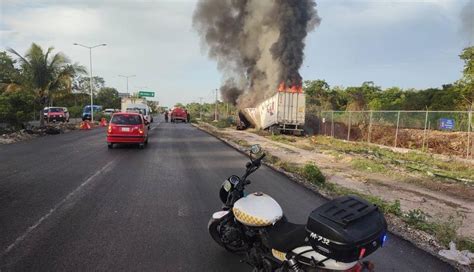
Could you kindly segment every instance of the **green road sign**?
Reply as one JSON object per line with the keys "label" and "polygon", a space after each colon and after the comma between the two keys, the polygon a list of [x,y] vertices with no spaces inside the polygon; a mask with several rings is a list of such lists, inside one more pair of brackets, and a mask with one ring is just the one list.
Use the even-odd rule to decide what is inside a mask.
{"label": "green road sign", "polygon": [[155,93],[154,92],[146,91],[139,91],[138,95],[140,96],[138,97],[154,97],[155,95]]}

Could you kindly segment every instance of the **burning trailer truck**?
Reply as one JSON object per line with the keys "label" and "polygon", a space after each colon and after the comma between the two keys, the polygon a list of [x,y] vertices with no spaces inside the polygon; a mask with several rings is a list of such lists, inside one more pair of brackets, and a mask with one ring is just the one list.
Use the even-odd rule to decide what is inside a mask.
{"label": "burning trailer truck", "polygon": [[280,85],[276,94],[260,103],[254,108],[245,108],[239,111],[239,121],[236,129],[242,130],[251,127],[263,130],[268,130],[274,134],[286,133],[285,134],[301,135],[305,134],[303,128],[305,120],[305,95],[301,86],[296,86],[288,87],[283,83]]}
{"label": "burning trailer truck", "polygon": [[193,25],[200,37],[210,58],[216,60],[218,69],[223,73],[223,80],[220,90],[224,101],[238,106],[241,110],[239,115],[241,120],[239,128],[254,127],[258,129],[267,129],[276,133],[283,133],[302,134],[305,117],[305,96],[302,89],[302,78],[299,71],[303,63],[304,56],[305,40],[307,34],[318,26],[321,20],[317,13],[315,0],[247,0],[243,1],[219,0],[198,0],[197,6],[193,16]]}

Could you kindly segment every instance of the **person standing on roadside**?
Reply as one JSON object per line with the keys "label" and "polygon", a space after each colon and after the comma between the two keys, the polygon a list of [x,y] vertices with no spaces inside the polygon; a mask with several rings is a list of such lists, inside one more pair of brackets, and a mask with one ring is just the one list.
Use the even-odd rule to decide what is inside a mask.
{"label": "person standing on roadside", "polygon": [[168,112],[169,111],[165,111],[165,122],[167,123],[169,119]]}

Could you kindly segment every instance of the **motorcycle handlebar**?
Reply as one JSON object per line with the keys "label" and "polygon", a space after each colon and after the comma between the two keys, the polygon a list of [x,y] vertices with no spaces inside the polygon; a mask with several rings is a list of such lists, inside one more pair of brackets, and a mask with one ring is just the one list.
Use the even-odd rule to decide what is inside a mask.
{"label": "motorcycle handlebar", "polygon": [[261,165],[261,161],[266,155],[265,153],[263,154],[258,158],[251,161],[250,165],[247,166],[247,168],[255,166],[259,166],[258,167]]}
{"label": "motorcycle handlebar", "polygon": [[261,161],[266,155],[265,153],[263,154],[258,158],[253,161],[252,164],[253,167],[257,167],[256,168],[254,171],[260,167],[261,165]]}
{"label": "motorcycle handlebar", "polygon": [[[254,160],[250,160],[252,161],[248,163],[247,164],[246,166],[247,170],[243,177],[242,175],[242,180],[246,180],[247,177],[255,171],[261,166],[261,160],[267,155],[264,153],[258,158]],[[250,183],[251,182],[247,183],[250,184]]]}
{"label": "motorcycle handlebar", "polygon": [[266,155],[264,152],[256,161],[258,161],[260,164],[261,161]]}

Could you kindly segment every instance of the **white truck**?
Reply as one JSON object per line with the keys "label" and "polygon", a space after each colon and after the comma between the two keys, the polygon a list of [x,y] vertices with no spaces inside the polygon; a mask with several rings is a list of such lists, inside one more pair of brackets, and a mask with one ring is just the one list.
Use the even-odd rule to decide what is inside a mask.
{"label": "white truck", "polygon": [[303,128],[305,121],[305,94],[301,92],[277,92],[275,95],[258,104],[256,108],[245,108],[242,112],[245,117],[255,128],[264,130],[267,129],[273,133],[277,134],[281,132],[290,133],[297,135],[303,134]]}
{"label": "white truck", "polygon": [[151,123],[153,122],[152,111],[150,107],[147,104],[146,100],[143,98],[133,98],[125,97],[127,98],[122,98],[121,103],[121,111],[124,112],[137,112],[141,113],[148,122]]}

